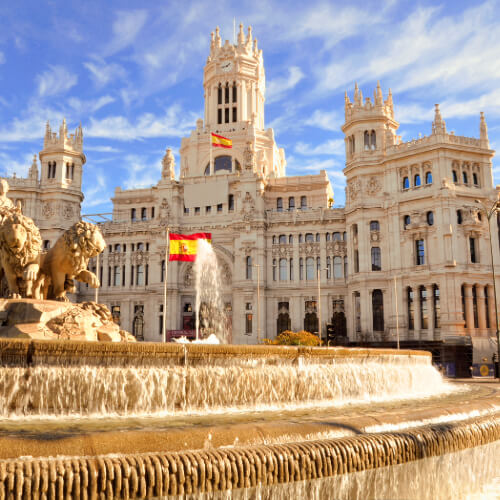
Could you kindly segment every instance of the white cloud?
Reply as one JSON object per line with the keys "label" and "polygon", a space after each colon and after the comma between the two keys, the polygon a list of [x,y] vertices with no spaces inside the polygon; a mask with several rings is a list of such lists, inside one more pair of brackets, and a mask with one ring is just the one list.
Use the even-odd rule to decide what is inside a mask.
{"label": "white cloud", "polygon": [[102,87],[116,79],[124,78],[126,76],[126,72],[124,68],[118,64],[106,62],[103,60],[97,58],[92,61],[85,62],[84,65],[88,70],[92,79],[97,87]]}
{"label": "white cloud", "polygon": [[52,65],[50,69],[36,76],[38,83],[38,94],[41,96],[50,96],[60,94],[65,92],[76,85],[78,79],[76,74],[72,73],[62,66],[58,65]]}
{"label": "white cloud", "polygon": [[83,212],[87,211],[90,208],[108,203],[110,197],[107,191],[110,187],[102,171],[93,168],[92,175],[92,183],[89,187],[85,186],[84,190],[85,194],[85,198],[82,206]]}
{"label": "white cloud", "polygon": [[128,174],[128,178],[124,181],[123,186],[124,189],[131,189],[149,187],[157,183],[160,178],[160,167],[152,168],[151,163],[146,158],[136,155],[127,155],[124,159],[124,166]]}
{"label": "white cloud", "polygon": [[304,121],[305,125],[306,125],[332,131],[340,131],[340,128],[343,121],[340,116],[336,111],[323,111],[318,109],[314,111],[312,115]]}
{"label": "white cloud", "polygon": [[87,128],[86,137],[97,137],[114,139],[119,140],[133,140],[156,137],[182,137],[192,128],[197,116],[192,113],[186,113],[181,110],[180,106],[174,105],[166,110],[164,116],[156,116],[151,113],[143,113],[133,122],[123,116],[111,116],[101,119],[90,118],[90,124]]}
{"label": "white cloud", "polygon": [[76,113],[90,113],[94,112],[111,103],[115,101],[115,99],[109,95],[105,95],[94,99],[84,100],[74,97],[68,99],[68,104],[74,109]]}
{"label": "white cloud", "polygon": [[279,77],[275,79],[268,82],[266,86],[266,92],[267,96],[266,101],[269,103],[274,102],[278,100],[288,91],[292,89],[303,79],[304,75],[298,66],[293,66],[289,68],[287,77]]}
{"label": "white cloud", "polygon": [[11,177],[14,173],[18,177],[24,177],[26,176],[31,165],[33,160],[33,153],[28,153],[23,155],[22,159],[16,158],[4,152],[0,151],[0,176]]}
{"label": "white cloud", "polygon": [[113,37],[105,52],[108,54],[113,54],[127,47],[133,43],[145,24],[148,15],[146,10],[139,10],[121,11],[117,12],[116,18],[112,26]]}
{"label": "white cloud", "polygon": [[339,155],[343,156],[345,153],[345,145],[343,139],[332,139],[325,142],[314,146],[302,142],[298,142],[295,147],[295,152],[301,155],[306,156],[333,155],[339,156]]}
{"label": "white cloud", "polygon": [[117,153],[122,152],[122,150],[111,146],[101,145],[91,146],[93,145],[85,145],[84,149],[86,150],[84,151],[91,151],[105,153]]}

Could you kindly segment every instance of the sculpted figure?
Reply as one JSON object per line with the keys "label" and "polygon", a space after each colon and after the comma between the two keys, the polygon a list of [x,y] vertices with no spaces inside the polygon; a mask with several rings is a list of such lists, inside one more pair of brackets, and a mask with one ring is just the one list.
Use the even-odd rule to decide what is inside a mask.
{"label": "sculpted figure", "polygon": [[0,209],[4,209],[5,208],[9,209],[13,209],[14,205],[12,201],[7,197],[7,192],[9,191],[9,187],[8,183],[5,179],[1,179],[0,182]]}
{"label": "sculpted figure", "polygon": [[106,245],[100,230],[96,225],[81,221],[76,223],[69,229],[62,234],[55,244],[42,258],[40,272],[37,283],[37,289],[43,288],[43,298],[64,301],[69,301],[65,293],[74,291],[74,279],[87,284],[94,288],[100,287],[100,283],[96,275],[87,269],[89,259],[96,256],[104,250]]}
{"label": "sculpted figure", "polygon": [[20,210],[11,207],[4,211],[0,208],[2,219],[0,230],[0,280],[5,273],[11,298],[31,297],[33,294],[33,284],[39,272],[39,262],[42,242],[39,230],[31,219],[21,214]]}

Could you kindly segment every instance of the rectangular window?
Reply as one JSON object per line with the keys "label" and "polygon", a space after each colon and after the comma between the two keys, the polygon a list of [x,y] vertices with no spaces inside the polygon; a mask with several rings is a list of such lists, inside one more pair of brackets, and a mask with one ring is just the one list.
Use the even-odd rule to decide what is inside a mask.
{"label": "rectangular window", "polygon": [[134,274],[135,268],[132,264],[130,271],[130,285],[134,286]]}
{"label": "rectangular window", "polygon": [[144,269],[143,265],[137,265],[136,272],[136,284],[140,286],[144,285]]}
{"label": "rectangular window", "polygon": [[425,259],[424,240],[422,239],[418,239],[420,240],[416,240],[416,265],[424,265],[425,263]]}
{"label": "rectangular window", "polygon": [[354,271],[355,273],[359,273],[359,254],[358,250],[354,250]]}
{"label": "rectangular window", "polygon": [[229,123],[229,108],[225,108],[224,112],[225,118],[225,123]]}
{"label": "rectangular window", "polygon": [[155,207],[151,207],[151,218],[153,219],[155,215]]}
{"label": "rectangular window", "polygon": [[212,213],[211,212],[211,206],[206,206],[206,214]]}
{"label": "rectangular window", "polygon": [[420,300],[421,328],[425,330],[426,329],[428,329],[428,319],[427,296],[427,290],[422,285],[420,288]]}
{"label": "rectangular window", "polygon": [[228,210],[230,211],[234,211],[234,196],[233,194],[229,194],[228,197]]}
{"label": "rectangular window", "polygon": [[133,208],[131,210],[131,221],[136,221],[136,210],[137,209]]}
{"label": "rectangular window", "polygon": [[116,286],[120,286],[121,284],[121,266],[114,266],[114,278],[113,285]]}
{"label": "rectangular window", "polygon": [[126,268],[124,264],[122,267],[122,286],[125,286],[126,284],[126,271],[125,273]]}
{"label": "rectangular window", "polygon": [[414,312],[413,295],[413,291],[410,287],[407,290],[407,297],[408,319],[408,329],[410,330],[414,330]]}
{"label": "rectangular window", "polygon": [[470,237],[469,239],[470,251],[470,255],[471,263],[477,263],[478,261],[476,249],[476,238]]}
{"label": "rectangular window", "polygon": [[189,208],[185,207],[184,208],[184,214],[189,214]]}
{"label": "rectangular window", "polygon": [[440,291],[436,284],[433,288],[433,292],[434,298],[433,296],[434,304],[434,328],[440,328]]}
{"label": "rectangular window", "polygon": [[146,264],[145,267],[145,283],[146,287],[148,285],[149,277],[149,264]]}
{"label": "rectangular window", "polygon": [[221,203],[222,204],[218,204],[217,207],[217,212],[219,213],[223,211],[223,204]]}
{"label": "rectangular window", "polygon": [[200,207],[195,207],[195,215],[199,215],[200,213]]}
{"label": "rectangular window", "polygon": [[290,258],[289,265],[289,271],[290,281],[293,281],[294,279],[294,274],[293,270],[294,266],[293,265],[293,258]]}
{"label": "rectangular window", "polygon": [[236,85],[233,85],[232,90],[233,90],[232,101],[234,103],[238,102],[237,101],[237,89]]}
{"label": "rectangular window", "polygon": [[222,109],[219,108],[218,111],[218,115],[217,122],[218,124],[222,124]]}
{"label": "rectangular window", "polygon": [[232,109],[232,121],[235,122],[237,121],[237,109],[238,108],[234,107]]}
{"label": "rectangular window", "polygon": [[111,281],[112,276],[111,273],[112,273],[111,269],[112,269],[109,265],[108,267],[108,286],[111,286],[112,279]]}
{"label": "rectangular window", "polygon": [[247,313],[245,316],[245,332],[248,336],[248,334],[252,334],[253,329],[252,326],[252,321],[253,317],[252,313]]}
{"label": "rectangular window", "polygon": [[378,247],[372,247],[371,251],[371,255],[372,271],[380,271],[381,269],[381,255],[380,248]]}
{"label": "rectangular window", "polygon": [[303,259],[301,256],[299,259],[299,279],[302,280],[304,279],[304,270]]}

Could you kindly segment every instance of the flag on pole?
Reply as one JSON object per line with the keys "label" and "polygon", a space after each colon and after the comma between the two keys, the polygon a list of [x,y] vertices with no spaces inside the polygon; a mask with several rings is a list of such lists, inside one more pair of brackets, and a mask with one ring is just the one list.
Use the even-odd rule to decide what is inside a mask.
{"label": "flag on pole", "polygon": [[171,233],[170,236],[170,244],[169,261],[195,261],[198,249],[198,240],[203,239],[210,243],[211,243],[211,233],[196,233],[191,235],[187,235]]}
{"label": "flag on pole", "polygon": [[232,140],[216,134],[215,133],[211,133],[211,137],[212,145],[213,147],[232,148]]}

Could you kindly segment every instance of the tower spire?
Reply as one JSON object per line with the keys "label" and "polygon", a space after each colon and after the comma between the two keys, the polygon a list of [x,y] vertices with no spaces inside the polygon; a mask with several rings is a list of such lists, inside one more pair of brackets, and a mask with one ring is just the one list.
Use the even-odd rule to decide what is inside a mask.
{"label": "tower spire", "polygon": [[486,121],[484,116],[484,112],[480,111],[480,138],[481,146],[489,148],[489,144],[488,131]]}
{"label": "tower spire", "polygon": [[435,104],[435,115],[434,120],[432,126],[432,133],[435,134],[446,134],[446,126],[445,122],[442,118],[441,113],[439,108],[439,104]]}
{"label": "tower spire", "polygon": [[216,48],[220,48],[221,47],[221,43],[220,30],[218,26],[216,27],[215,36],[215,46]]}
{"label": "tower spire", "polygon": [[374,100],[376,106],[377,105],[383,105],[383,96],[380,84],[380,81],[378,81],[377,84],[376,92]]}
{"label": "tower spire", "polygon": [[245,44],[245,36],[244,32],[243,25],[241,22],[239,26],[238,41],[238,46],[241,46]]}

